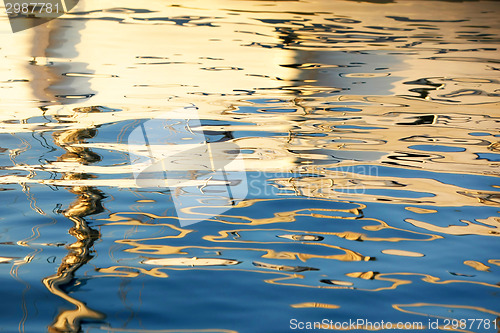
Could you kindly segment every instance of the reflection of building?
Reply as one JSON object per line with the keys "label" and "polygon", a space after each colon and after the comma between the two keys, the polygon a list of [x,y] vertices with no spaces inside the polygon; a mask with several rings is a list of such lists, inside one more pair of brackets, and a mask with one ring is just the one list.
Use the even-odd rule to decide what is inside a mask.
{"label": "reflection of building", "polygon": [[[99,232],[89,226],[84,218],[89,215],[96,214],[103,211],[101,201],[104,197],[103,193],[94,187],[80,186],[73,186],[70,191],[78,197],[63,214],[75,224],[68,232],[76,238],[76,242],[68,246],[68,253],[63,259],[56,274],[43,280],[46,287],[54,294],[76,306],[76,310],[65,310],[60,312],[53,323],[49,327],[50,332],[80,332],[80,320],[103,319],[104,315],[89,308],[86,304],[71,296],[65,291],[69,286],[74,284],[75,274],[78,269],[92,259],[91,250],[95,240],[99,239]],[[92,163],[97,160],[96,154],[86,148],[72,147],[71,144],[82,143],[86,139],[91,138],[96,134],[96,130],[70,130],[66,132],[54,133],[54,142],[67,151],[59,160],[64,161],[78,162],[83,164]],[[85,179],[93,176],[88,174],[66,173],[62,179]]]}
{"label": "reflection of building", "polygon": [[[361,45],[374,44],[368,48],[377,49],[376,43],[391,41],[384,32],[372,32],[360,26],[360,21],[328,15],[305,15],[314,11],[326,13],[343,9],[368,16],[370,20],[366,24],[375,24],[380,18],[374,10],[380,7],[365,9],[356,4],[321,2],[312,5],[299,2],[278,3],[268,8],[257,5],[250,11],[248,4],[229,1],[210,0],[190,5],[165,7],[164,1],[153,1],[148,3],[148,13],[130,9],[137,7],[135,2],[120,2],[120,8],[97,11],[87,15],[89,19],[77,48],[80,57],[90,63],[96,75],[124,75],[127,79],[112,80],[98,77],[92,81],[92,89],[100,93],[93,98],[95,104],[123,103],[125,97],[127,103],[140,104],[147,100],[150,105],[172,96],[181,97],[191,101],[198,99],[198,95],[209,96],[247,96],[256,92],[271,96],[275,94],[306,95],[336,92],[340,94],[385,94],[392,88],[392,84],[398,78],[387,74],[387,68],[393,70],[401,60],[398,56],[387,56],[387,52],[369,54],[358,51]],[[102,8],[98,0],[86,1],[87,8]],[[362,83],[367,80],[378,80],[377,91],[368,91],[373,85]],[[108,48],[110,43],[117,51],[108,53],[99,52],[101,47]],[[103,31],[107,40],[101,38]],[[348,76],[359,73],[363,76]]]}
{"label": "reflection of building", "polygon": [[32,33],[33,35],[31,44],[33,48],[28,52],[32,58],[28,67],[32,77],[30,86],[36,99],[47,105],[58,104],[71,104],[75,102],[80,102],[88,95],[92,95],[93,93],[90,88],[88,82],[85,78],[71,76],[71,72],[88,72],[87,64],[72,60],[78,56],[75,46],[80,42],[80,32],[85,29],[85,22],[81,21],[72,22],[72,25],[67,25],[63,20],[55,19],[41,26],[32,29],[25,33]]}
{"label": "reflection of building", "polygon": [[[85,80],[79,80],[76,89],[74,85],[74,78],[66,74],[74,71],[87,71],[84,63],[71,62],[78,54],[73,47],[80,41],[79,32],[86,24],[78,21],[68,27],[62,20],[54,20],[30,30],[33,35],[32,49],[29,54],[34,58],[29,64],[32,80],[31,86],[35,98],[46,105],[69,104],[78,101],[90,94],[90,88],[84,84]],[[94,241],[99,238],[99,232],[88,225],[85,219],[86,216],[103,212],[101,201],[104,197],[103,193],[96,188],[84,186],[75,186],[68,190],[78,198],[62,213],[75,224],[68,232],[76,238],[76,242],[67,247],[68,253],[62,260],[56,274],[43,279],[44,284],[50,292],[74,305],[77,309],[69,310],[62,310],[48,328],[49,332],[80,332],[80,320],[96,320],[104,318],[103,314],[90,309],[86,304],[71,296],[67,292],[68,288],[75,285],[75,272],[93,258],[91,251]],[[87,148],[73,146],[95,136],[97,132],[95,128],[83,128],[53,133],[53,142],[66,151],[57,162],[79,163],[85,165],[94,163],[100,160],[99,156]],[[92,178],[91,174],[72,172],[66,172],[61,179],[68,180],[78,180]],[[64,59],[68,62],[52,61],[52,59]],[[64,122],[56,116],[56,120]]]}

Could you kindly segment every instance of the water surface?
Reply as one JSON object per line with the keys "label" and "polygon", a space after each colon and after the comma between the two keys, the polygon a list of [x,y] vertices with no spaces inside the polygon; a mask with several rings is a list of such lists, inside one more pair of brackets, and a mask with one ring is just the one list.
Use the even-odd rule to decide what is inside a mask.
{"label": "water surface", "polygon": [[[1,332],[291,332],[291,320],[306,322],[364,320],[374,322],[422,322],[424,333],[445,330],[445,319],[482,319],[492,321],[500,315],[499,299],[500,173],[500,78],[500,7],[498,2],[397,1],[147,1],[82,1],[70,13],[34,29],[12,34],[6,16],[1,17],[0,118],[0,292]],[[244,156],[249,186],[249,195],[224,214],[181,228],[172,203],[173,190],[137,187],[129,161],[128,135],[144,122],[171,110],[196,105],[208,140],[238,144]],[[492,326],[470,322],[460,332],[497,332]],[[193,219],[210,213],[208,207],[192,210]],[[440,328],[428,327],[438,318]]]}

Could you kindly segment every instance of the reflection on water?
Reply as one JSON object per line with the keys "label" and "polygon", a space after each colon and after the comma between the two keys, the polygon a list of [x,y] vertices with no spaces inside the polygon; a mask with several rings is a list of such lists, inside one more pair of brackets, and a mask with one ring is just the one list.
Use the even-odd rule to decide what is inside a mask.
{"label": "reflection on water", "polygon": [[[5,17],[1,28],[0,100],[0,193],[3,211],[0,215],[1,312],[5,315],[0,328],[9,332],[289,332],[291,319],[306,321],[364,319],[372,321],[422,322],[426,331],[432,331],[429,319],[447,320],[475,318],[493,321],[498,315],[500,218],[499,214],[500,78],[498,2],[393,1],[188,1],[173,3],[153,0],[143,9],[136,1],[79,2],[73,11],[42,26],[12,35]],[[185,193],[182,189],[139,188],[134,181],[128,155],[135,148],[127,145],[128,134],[144,122],[179,107],[196,105],[208,141],[237,144],[245,158],[249,195],[224,214],[213,216],[208,206],[191,207],[186,213],[205,221],[181,228],[170,196]],[[474,332],[497,331],[477,324],[458,331]],[[193,173],[193,184],[204,191],[208,183]]]}
{"label": "reflection on water", "polygon": [[[75,186],[68,190],[78,198],[62,214],[73,222],[74,226],[69,229],[69,234],[76,238],[76,242],[67,246],[68,253],[63,259],[55,275],[44,278],[43,282],[49,291],[76,306],[77,310],[64,310],[58,314],[53,324],[49,326],[49,331],[55,332],[80,331],[81,319],[103,319],[104,315],[88,308],[86,304],[70,296],[65,289],[75,278],[75,274],[78,269],[92,259],[91,248],[99,237],[99,232],[89,226],[84,217],[103,212],[101,201],[104,197],[103,193],[97,188],[84,186]],[[83,142],[87,139],[94,137],[96,133],[96,129],[81,129],[53,133],[55,143],[67,152],[60,157],[59,161],[75,161],[83,164],[96,162],[100,160],[99,156],[89,149],[80,147],[73,147],[72,145]],[[62,179],[85,179],[92,176],[87,174],[63,173]]]}

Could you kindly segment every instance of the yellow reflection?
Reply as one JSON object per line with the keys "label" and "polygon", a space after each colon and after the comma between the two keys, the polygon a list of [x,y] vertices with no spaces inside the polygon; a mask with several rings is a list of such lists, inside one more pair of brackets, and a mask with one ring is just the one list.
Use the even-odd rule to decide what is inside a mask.
{"label": "yellow reflection", "polygon": [[43,279],[44,284],[50,292],[76,306],[76,310],[65,310],[59,313],[54,322],[49,327],[49,332],[78,332],[80,329],[82,319],[88,319],[101,320],[105,318],[104,314],[91,309],[84,303],[74,298],[69,296],[66,292],[62,290],[60,286],[66,284],[72,280],[71,274],[60,272],[58,275]]}
{"label": "yellow reflection", "polygon": [[483,282],[476,281],[460,280],[445,280],[441,281],[440,278],[428,274],[420,273],[409,273],[403,272],[399,273],[396,272],[392,273],[387,273],[379,274],[375,275],[374,279],[384,281],[388,281],[393,283],[393,285],[389,287],[379,288],[371,290],[374,291],[379,291],[384,290],[395,289],[401,285],[410,284],[413,282],[411,280],[407,280],[395,278],[391,276],[397,276],[422,277],[421,281],[428,283],[437,284],[444,284],[459,283],[474,284],[481,285],[494,288],[500,288],[500,286],[495,285]]}
{"label": "yellow reflection", "polygon": [[304,275],[293,273],[287,273],[283,271],[279,271],[238,269],[226,267],[222,268],[190,267],[172,267],[166,266],[162,267],[158,267],[148,271],[148,270],[130,266],[114,266],[107,268],[101,268],[97,270],[105,276],[128,277],[133,278],[143,274],[155,277],[164,278],[169,276],[161,270],[191,270],[232,271],[251,272],[263,274],[280,275],[280,277],[267,279],[263,281],[270,284],[318,289],[354,289],[362,291],[378,292],[388,290],[394,290],[401,286],[413,283],[411,279],[396,278],[395,276],[402,277],[420,277],[421,281],[434,284],[446,284],[459,283],[474,284],[494,288],[500,288],[500,286],[477,281],[459,280],[443,280],[428,274],[400,272],[389,273],[359,272],[347,273],[346,276],[368,280],[376,280],[390,282],[389,286],[370,289],[368,288],[358,288],[356,285],[346,281],[334,280],[331,284],[319,285],[313,285],[303,284],[296,282],[289,282],[289,280],[297,280],[304,279]]}
{"label": "yellow reflection", "polygon": [[394,249],[385,249],[381,251],[382,253],[392,255],[398,256],[415,257],[423,257],[424,255],[424,254],[416,252],[402,250]]}
{"label": "yellow reflection", "polygon": [[[330,280],[333,282],[325,285],[312,285],[295,282],[297,280],[304,279],[304,275],[293,273],[286,273],[286,269],[284,270],[278,269],[269,271],[241,269],[229,268],[230,267],[211,268],[194,265],[190,267],[176,267],[168,266],[158,267],[150,270],[129,266],[114,266],[107,268],[99,268],[97,271],[105,274],[102,276],[110,276],[136,278],[141,274],[148,275],[154,277],[165,278],[169,276],[162,271],[164,270],[193,270],[230,271],[253,272],[263,274],[281,275],[280,277],[263,280],[265,283],[298,287],[320,289],[354,289],[362,291],[378,292],[388,290],[394,290],[401,286],[413,283],[413,281],[408,278],[419,277],[421,281],[433,284],[444,284],[460,283],[480,285],[493,288],[500,288],[500,286],[477,281],[461,280],[442,280],[429,274],[401,272],[387,273],[378,273],[371,271],[346,273],[345,275],[352,278],[359,278],[365,280],[375,280],[389,282],[389,286],[374,288],[359,288],[354,284],[348,281]],[[292,257],[288,256],[284,259],[295,259]],[[400,277],[408,277],[406,279]]]}
{"label": "yellow reflection", "polygon": [[[361,204],[357,204],[360,208],[344,209],[309,208],[300,209],[289,211],[277,212],[273,213],[274,217],[257,219],[244,216],[220,215],[215,219],[209,219],[206,221],[218,222],[227,224],[262,225],[274,223],[285,223],[294,222],[296,216],[308,216],[320,218],[331,218],[352,219],[356,219],[362,216],[361,208],[367,207]],[[261,202],[275,203],[276,207],[283,199],[250,199],[248,200],[241,201],[233,208],[244,208],[249,207]],[[185,211],[191,214],[205,215],[202,213],[196,212],[195,209],[204,210],[208,208],[201,206],[191,208]],[[337,215],[330,215],[325,213],[331,213],[335,214],[337,212],[350,214],[349,216]],[[231,219],[237,219],[248,222],[232,222]],[[314,213],[314,211],[320,211],[325,214]]]}
{"label": "yellow reflection", "polygon": [[148,259],[143,261],[144,264],[152,265],[169,266],[186,266],[190,267],[207,266],[225,266],[236,265],[240,263],[239,261],[230,259],[214,258],[201,258],[194,257],[190,258],[168,258],[152,259]]}
{"label": "yellow reflection", "polygon": [[451,317],[446,317],[424,313],[410,310],[405,309],[407,308],[433,307],[437,307],[447,309],[465,309],[472,310],[497,316],[500,316],[500,312],[498,312],[481,307],[461,305],[445,304],[423,303],[415,303],[411,304],[393,304],[393,308],[399,311],[407,313],[444,319],[454,319]]}
{"label": "yellow reflection", "polygon": [[455,280],[444,280],[442,281],[438,278],[428,274],[402,272],[386,273],[381,274],[372,272],[354,272],[352,273],[347,273],[346,276],[368,280],[372,279],[377,280],[390,282],[391,286],[370,289],[368,288],[358,288],[354,283],[354,286],[332,285],[309,285],[297,283],[281,282],[283,281],[297,278],[301,280],[304,276],[295,274],[285,277],[265,280],[267,283],[299,287],[323,289],[354,289],[362,291],[378,292],[388,290],[394,290],[401,286],[413,283],[413,281],[409,279],[395,278],[395,276],[421,277],[421,281],[434,284],[440,284],[463,283],[480,285],[495,288],[500,288],[500,286],[477,281]]}
{"label": "yellow reflection", "polygon": [[416,213],[421,214],[436,213],[439,211],[432,209],[426,209],[418,207],[405,207],[406,210]]}
{"label": "yellow reflection", "polygon": [[[420,239],[396,237],[371,237],[364,234],[350,231],[335,233],[287,230],[281,229],[265,229],[268,230],[279,230],[291,232],[313,233],[325,235],[333,235],[350,240],[381,241],[385,241],[396,242],[408,240],[429,241],[442,238],[442,236],[423,233],[394,227],[381,220],[373,218],[363,218],[363,210],[367,206],[362,204],[356,203],[359,207],[350,209],[307,208],[273,213],[274,217],[268,218],[257,219],[239,215],[221,215],[216,218],[209,219],[206,221],[235,225],[262,225],[274,223],[288,223],[296,221],[296,216],[335,219],[345,219],[350,220],[355,219],[361,221],[373,221],[378,223],[378,225],[363,226],[363,229],[370,231],[379,231],[385,229],[390,229],[430,237],[425,239]],[[143,215],[155,219],[172,219],[176,221],[177,217],[169,216],[161,216],[146,212],[120,212],[118,213],[112,213],[108,219],[102,220],[115,221],[130,221],[126,224],[141,224],[140,221],[119,216],[127,214]],[[254,199],[241,201],[234,208],[246,208],[261,202],[274,202],[279,203],[281,199]],[[214,236],[205,236],[204,238],[211,241],[219,241],[228,236],[229,231],[221,231],[220,237]],[[184,237],[185,233],[193,231],[177,228],[172,225],[167,225],[184,233],[177,238]],[[194,207],[187,212],[200,215],[204,214],[192,211],[198,208],[206,210],[206,207]],[[234,220],[247,221],[245,222],[234,222]],[[336,212],[345,214],[342,215],[336,215]],[[237,232],[241,230],[231,230]],[[261,229],[251,229],[254,230],[263,230]]]}
{"label": "yellow reflection", "polygon": [[[414,238],[392,237],[370,237],[363,233],[353,232],[352,231],[336,232],[313,231],[307,230],[283,229],[237,229],[218,231],[219,236],[209,235],[203,237],[203,239],[215,242],[257,243],[262,244],[282,244],[290,242],[253,241],[245,239],[241,239],[241,234],[246,234],[261,231],[278,231],[305,235],[302,237],[315,237],[312,235],[330,235],[354,241],[384,241],[388,242],[413,241],[430,241],[443,238],[442,236],[426,234],[398,228],[391,227],[381,222],[379,225],[373,225],[362,227],[367,230],[376,232],[385,229],[391,229],[421,235],[429,236],[429,238],[422,239]],[[326,244],[319,241],[296,239],[304,244],[310,244],[322,246],[326,246]],[[231,239],[232,234],[236,234],[240,235],[237,239]],[[283,235],[278,238],[288,238],[285,236],[298,236],[296,235]],[[369,221],[380,221],[373,219],[365,219]]]}
{"label": "yellow reflection", "polygon": [[137,241],[131,240],[119,240],[115,243],[121,244],[125,244],[134,248],[124,250],[125,252],[145,254],[156,255],[188,254],[187,249],[200,249],[216,251],[228,250],[241,251],[247,251],[266,252],[260,257],[264,258],[281,259],[287,259],[294,260],[298,259],[305,262],[309,259],[314,258],[331,259],[343,261],[366,261],[370,260],[370,256],[365,256],[354,251],[340,247],[331,245],[327,246],[345,252],[344,254],[330,255],[320,255],[303,253],[286,251],[277,251],[270,249],[251,248],[231,247],[218,247],[196,246],[178,246],[141,244]]}
{"label": "yellow reflection", "polygon": [[464,264],[469,266],[479,271],[482,271],[489,272],[490,267],[480,262],[471,260],[468,260],[464,261]]}
{"label": "yellow reflection", "polygon": [[490,259],[489,258],[488,263],[495,265],[500,266],[500,259]]}
{"label": "yellow reflection", "polygon": [[344,275],[355,278],[359,278],[367,280],[370,280],[374,278],[378,273],[376,273],[372,271],[369,271],[365,272],[357,272],[347,273]]}
{"label": "yellow reflection", "polygon": [[295,252],[283,251],[267,250],[266,254],[262,255],[262,258],[281,259],[287,259],[294,260],[298,259],[304,262],[308,260],[313,258],[326,259],[330,259],[342,261],[369,261],[372,257],[362,255],[354,251],[340,247],[334,246],[326,246],[332,248],[341,250],[345,252],[345,254],[333,255],[320,255],[301,253]]}
{"label": "yellow reflection", "polygon": [[124,277],[133,278],[138,276],[142,274],[160,278],[166,278],[169,276],[165,273],[160,271],[161,268],[154,268],[150,270],[138,267],[122,266],[113,266],[108,268],[97,268],[96,271],[105,274],[104,277],[108,276],[111,277]]}
{"label": "yellow reflection", "polygon": [[[465,220],[461,220],[459,221],[467,225],[450,225],[446,227],[441,227],[428,223],[409,218],[405,219],[405,221],[413,225],[430,231],[452,235],[471,235],[494,236],[500,236],[500,226],[498,217],[490,217],[486,219],[477,219],[478,223],[479,222],[483,224],[478,224]],[[484,224],[489,225],[489,226],[482,225]]]}
{"label": "yellow reflection", "polygon": [[[308,241],[300,243],[312,246],[320,246],[342,250],[346,252],[346,255],[322,256],[317,256],[308,254],[282,251],[277,252],[273,250],[266,250],[269,252],[262,257],[271,258],[299,259],[305,261],[308,259],[318,257],[336,259],[343,261],[366,261],[370,260],[370,257],[364,256],[358,253],[341,247],[319,242],[314,242]],[[338,235],[339,233],[318,232],[302,231],[282,229],[254,229],[250,230],[244,229],[237,229],[235,230],[219,231],[219,236],[203,236],[203,239],[214,242],[231,243],[229,242],[240,243],[273,244],[291,244],[288,242],[268,242],[245,240],[234,240],[230,239],[231,235],[243,233],[261,231],[276,231],[320,234],[323,235]],[[343,235],[347,233],[340,233]]]}
{"label": "yellow reflection", "polygon": [[[295,98],[278,104],[282,107],[293,108],[297,111],[290,114],[255,114],[238,112],[236,120],[235,113],[239,107],[253,105],[248,101],[233,101],[226,108],[203,100],[196,101],[200,106],[200,117],[236,123],[230,125],[206,126],[207,130],[223,132],[236,131],[256,131],[265,133],[257,137],[243,137],[232,140],[241,148],[253,151],[245,156],[245,166],[247,171],[297,172],[322,174],[322,178],[314,177],[275,178],[272,183],[282,191],[313,198],[375,202],[381,199],[388,204],[451,206],[471,206],[498,205],[498,193],[491,191],[471,191],[457,185],[447,184],[436,180],[377,175],[377,166],[387,166],[396,160],[398,164],[389,166],[402,169],[410,168],[436,172],[463,174],[499,175],[495,163],[484,163],[474,154],[492,152],[482,139],[457,138],[457,128],[469,128],[475,120],[480,131],[497,130],[492,121],[484,118],[484,113],[497,111],[499,103],[473,105],[467,106],[467,111],[453,109],[456,115],[453,121],[454,126],[439,125],[439,117],[444,121],[450,111],[450,106],[416,100],[411,102],[415,113],[399,112],[388,112],[389,105],[398,106],[409,103],[407,98],[387,96],[353,96],[343,95],[333,98],[316,97],[311,102]],[[39,117],[39,110],[27,110],[25,116],[7,117],[3,125],[0,118],[0,133],[5,125],[4,132],[32,132],[42,129],[84,129],[117,122],[151,118],[162,114],[157,110],[151,110],[152,106],[140,106],[131,110],[124,106],[121,112],[87,112],[83,107],[77,111],[48,109],[44,114],[51,116],[58,114],[70,123],[48,125],[44,123],[26,123],[26,119]],[[346,122],[356,126],[379,125],[385,128],[382,141],[379,131],[332,130],[331,112],[314,109],[314,105],[332,102],[363,102],[363,117],[352,117]],[[15,182],[92,186],[137,187],[132,180],[124,178],[118,181],[104,177],[93,179],[61,179],[53,180],[14,175],[0,177],[0,183]],[[468,148],[464,152],[431,154],[427,157],[412,157],[406,154],[413,151],[410,147],[416,144],[434,142]],[[428,128],[419,127],[418,138],[408,138],[408,127],[397,124],[426,114],[431,106],[442,116],[436,116],[437,122]],[[100,166],[87,164],[78,165],[77,171],[105,175],[122,173],[130,168],[126,166]],[[111,143],[96,142],[84,144],[88,148],[96,148],[119,152],[127,152],[130,147],[124,143]],[[367,161],[357,162],[346,158],[338,162],[327,162],[336,151],[354,157],[367,155]],[[68,162],[63,164],[52,163],[43,165],[44,170],[63,172],[76,168]],[[343,172],[327,170],[336,167],[355,167],[361,165],[366,168],[367,173]],[[364,190],[388,189],[402,192],[402,196],[367,194]],[[404,191],[431,193],[423,198],[404,198]],[[41,165],[15,165],[11,170],[39,170]],[[73,144],[68,155],[75,153],[83,144]],[[307,136],[313,131],[322,133],[324,137]],[[193,212],[203,216],[203,211],[195,208]],[[275,132],[285,134],[281,136],[270,135]],[[25,122],[14,126],[13,121]],[[149,105],[149,101],[143,100],[144,105]],[[344,191],[353,190],[357,193],[348,193]],[[412,211],[424,211],[414,207]],[[339,126],[347,121],[339,121]]]}
{"label": "yellow reflection", "polygon": [[336,309],[340,308],[340,306],[332,304],[319,303],[315,302],[306,302],[302,303],[292,304],[290,306],[294,308],[319,308],[332,309]]}
{"label": "yellow reflection", "polygon": [[[77,196],[76,200],[64,211],[63,215],[73,222],[74,226],[69,230],[69,234],[76,238],[76,242],[67,246],[68,253],[62,260],[56,274],[43,279],[43,283],[50,292],[74,305],[77,309],[60,311],[54,321],[48,328],[49,332],[80,332],[82,320],[101,320],[105,318],[104,314],[91,309],[83,302],[69,295],[65,289],[75,277],[77,270],[92,259],[91,249],[94,243],[100,236],[99,232],[88,225],[84,217],[99,213],[103,210],[101,201],[104,197],[103,193],[94,187],[80,186],[75,186],[67,190]],[[54,143],[65,150],[64,154],[59,157],[60,162],[75,162],[83,165],[94,163],[100,159],[98,155],[93,152],[89,148],[73,146],[95,136],[97,132],[94,128],[87,129],[71,130],[53,133]],[[92,175],[81,173],[68,173],[63,174],[62,179],[91,179]]]}

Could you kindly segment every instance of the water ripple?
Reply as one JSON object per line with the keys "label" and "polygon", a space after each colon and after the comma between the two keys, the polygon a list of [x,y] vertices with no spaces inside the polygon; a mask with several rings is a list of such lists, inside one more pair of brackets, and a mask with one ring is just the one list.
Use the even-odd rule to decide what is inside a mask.
{"label": "water ripple", "polygon": [[[35,332],[125,331],[130,332],[288,332],[290,319],[318,322],[325,318],[353,319],[360,313],[370,321],[422,321],[429,332],[430,319],[482,318],[491,322],[499,315],[497,298],[500,261],[498,254],[500,187],[498,183],[500,146],[499,9],[496,2],[394,1],[318,1],[313,4],[299,1],[192,1],[180,4],[151,1],[146,8],[128,0],[116,5],[89,0],[57,19],[21,34],[2,33],[0,94],[0,189],[1,203],[0,262],[4,313],[9,314],[1,325],[6,331]],[[238,150],[244,162],[249,192],[245,199],[233,200],[231,209],[219,215],[217,203],[196,202],[177,215],[172,198],[216,189],[229,181],[193,174],[190,182],[166,188],[137,186],[129,156],[147,156],[145,146],[128,144],[128,135],[151,119],[187,121],[193,104],[198,110],[201,129],[210,145],[223,143],[237,148],[212,152],[219,162],[233,160]],[[179,164],[192,158],[193,151],[169,145]],[[182,227],[187,220],[203,221]]]}

